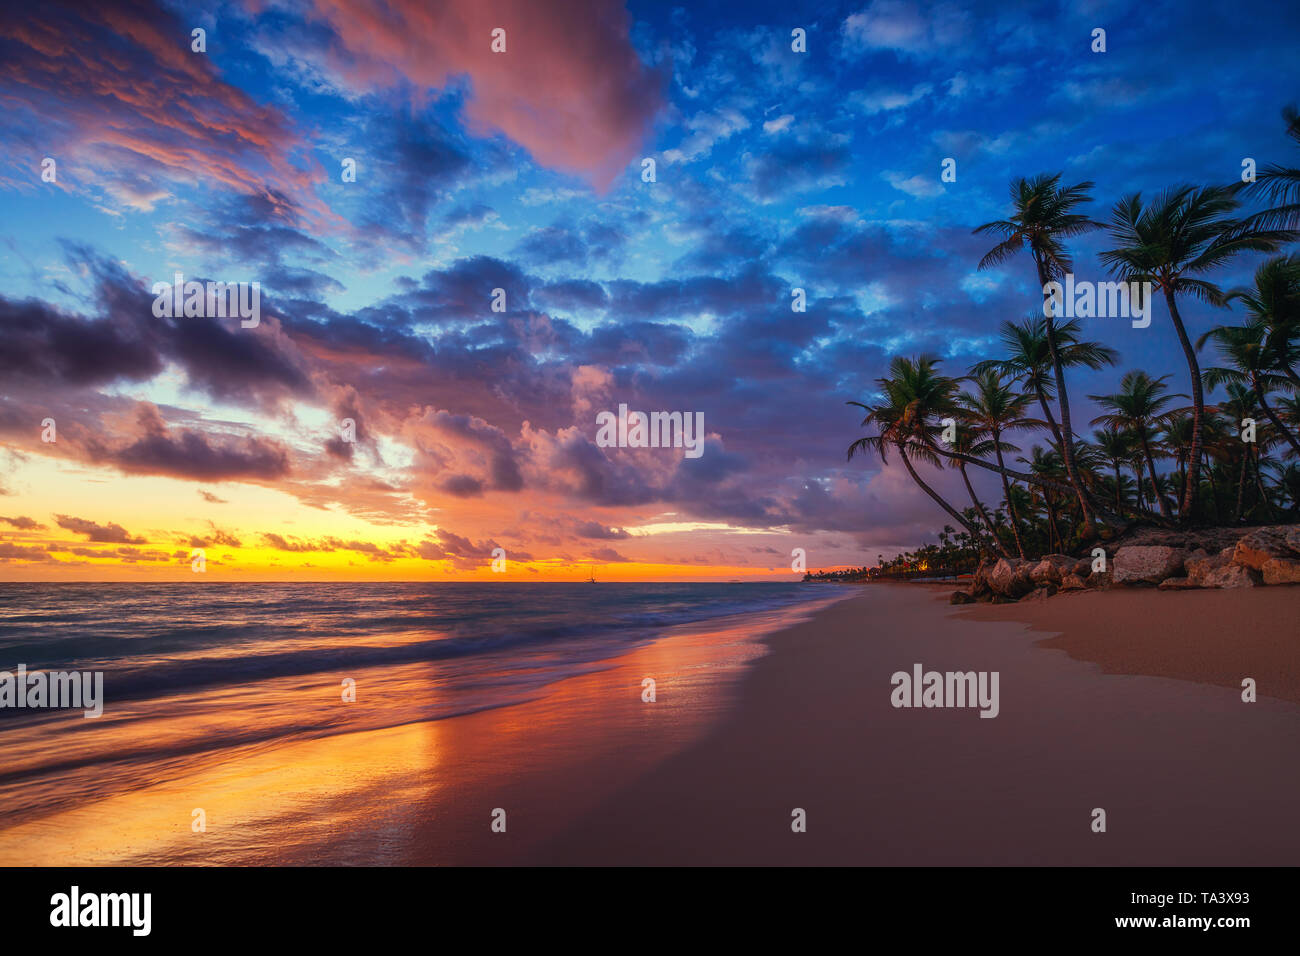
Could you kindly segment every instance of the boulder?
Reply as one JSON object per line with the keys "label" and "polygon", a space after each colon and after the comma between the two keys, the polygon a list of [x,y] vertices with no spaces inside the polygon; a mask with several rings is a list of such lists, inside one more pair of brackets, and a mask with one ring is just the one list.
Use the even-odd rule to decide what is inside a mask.
{"label": "boulder", "polygon": [[1274,557],[1265,562],[1262,569],[1262,580],[1265,585],[1300,584],[1300,559]]}
{"label": "boulder", "polygon": [[962,590],[958,590],[953,592],[950,598],[950,604],[955,605],[964,605],[976,603],[976,598],[970,593]]}
{"label": "boulder", "polygon": [[988,586],[995,595],[1012,600],[1017,600],[1034,588],[1027,563],[1019,560],[1002,558],[997,561],[989,571],[987,576]]}
{"label": "boulder", "polygon": [[992,565],[982,558],[972,577],[970,592],[973,597],[978,598],[987,597],[993,593],[988,583],[988,574]]}
{"label": "boulder", "polygon": [[1291,550],[1295,555],[1300,555],[1300,526],[1294,526],[1287,529],[1284,536],[1284,542],[1287,548]]}
{"label": "boulder", "polygon": [[1291,558],[1293,554],[1287,542],[1287,528],[1269,527],[1256,529],[1242,537],[1236,544],[1232,557],[1233,564],[1261,572],[1265,563],[1274,558]]}
{"label": "boulder", "polygon": [[1229,562],[1205,574],[1203,587],[1211,588],[1228,589],[1246,587],[1254,587],[1258,583],[1259,573],[1241,565]]}
{"label": "boulder", "polygon": [[1039,601],[1044,601],[1056,593],[1056,586],[1049,586],[1037,587],[1021,599],[1022,602]]}
{"label": "boulder", "polygon": [[1162,545],[1149,546],[1128,546],[1119,548],[1113,560],[1114,582],[1118,584],[1148,584],[1157,585],[1166,578],[1180,574],[1183,570],[1184,562],[1187,552],[1180,548]]}
{"label": "boulder", "polygon": [[1074,564],[1071,573],[1081,578],[1086,579],[1092,572],[1093,557],[1085,557],[1077,560]]}
{"label": "boulder", "polygon": [[1064,576],[1073,572],[1076,559],[1069,556],[1058,554],[1049,554],[1031,565],[1029,575],[1033,584],[1039,587],[1050,585],[1059,586]]}
{"label": "boulder", "polygon": [[1176,590],[1197,589],[1200,585],[1191,584],[1188,577],[1184,576],[1167,578],[1158,585],[1158,589],[1163,590]]}
{"label": "boulder", "polygon": [[1218,570],[1230,563],[1234,548],[1228,546],[1217,554],[1211,555],[1202,550],[1193,551],[1185,561],[1185,568],[1189,583],[1196,587],[1209,587],[1213,586],[1206,583],[1206,578],[1210,573]]}
{"label": "boulder", "polygon": [[1085,579],[1076,573],[1070,573],[1063,577],[1060,589],[1063,591],[1084,589],[1087,585]]}

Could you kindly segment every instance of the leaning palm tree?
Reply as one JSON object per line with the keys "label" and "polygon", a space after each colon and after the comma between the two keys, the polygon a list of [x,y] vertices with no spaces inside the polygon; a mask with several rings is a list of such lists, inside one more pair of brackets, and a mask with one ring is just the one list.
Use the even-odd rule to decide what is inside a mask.
{"label": "leaning palm tree", "polygon": [[1300,439],[1286,427],[1270,404],[1267,397],[1270,392],[1286,386],[1286,378],[1270,369],[1267,348],[1267,330],[1260,324],[1249,324],[1244,326],[1218,326],[1201,336],[1197,344],[1199,350],[1207,340],[1213,339],[1221,356],[1228,364],[1223,367],[1208,368],[1204,373],[1205,384],[1212,389],[1227,382],[1251,387],[1260,407],[1281,438],[1289,443],[1300,456]]}
{"label": "leaning palm tree", "polygon": [[1092,534],[1093,514],[1085,487],[1077,472],[1069,400],[1053,317],[1050,313],[1048,283],[1072,271],[1072,262],[1063,241],[1099,227],[1098,223],[1075,211],[1077,207],[1090,200],[1089,191],[1094,184],[1089,181],[1062,188],[1059,174],[1042,174],[1032,179],[1018,178],[1011,183],[1012,212],[1009,218],[988,222],[974,229],[975,234],[991,233],[1001,236],[1001,241],[982,258],[978,268],[984,269],[1004,262],[1026,247],[1035,261],[1039,286],[1043,290],[1046,338],[1056,384],[1056,397],[1060,413],[1061,447],[1066,470],[1080,506],[1086,536]]}
{"label": "leaning palm tree", "polygon": [[1290,232],[1255,227],[1229,217],[1239,206],[1237,186],[1180,186],[1165,190],[1144,206],[1140,193],[1131,193],[1113,207],[1109,233],[1118,246],[1099,254],[1114,276],[1126,282],[1151,283],[1154,292],[1162,294],[1179,339],[1192,381],[1193,426],[1187,473],[1179,508],[1181,518],[1191,517],[1199,481],[1200,455],[1205,410],[1200,368],[1176,301],[1181,294],[1221,306],[1226,298],[1217,285],[1200,277],[1244,251],[1270,251],[1291,238]]}
{"label": "leaning palm tree", "polygon": [[1144,371],[1137,370],[1126,373],[1122,378],[1119,392],[1108,395],[1090,395],[1106,412],[1093,420],[1092,424],[1108,428],[1127,429],[1133,433],[1148,470],[1152,494],[1162,516],[1169,517],[1168,504],[1161,492],[1154,464],[1154,451],[1158,444],[1158,433],[1175,413],[1166,406],[1175,399],[1187,396],[1167,392],[1166,380],[1168,375],[1152,378]]}
{"label": "leaning palm tree", "polygon": [[[1046,334],[1046,318],[1041,315],[1032,315],[1021,323],[1003,321],[999,333],[1006,358],[979,362],[971,368],[972,374],[979,374],[992,368],[1034,393],[1058,448],[1063,444],[1063,436],[1048,403],[1055,393],[1053,364]],[[1058,354],[1063,368],[1081,367],[1095,371],[1118,362],[1117,350],[1095,342],[1080,341],[1081,325],[1076,318],[1055,324]]]}
{"label": "leaning palm tree", "polygon": [[956,381],[937,372],[938,358],[927,356],[911,359],[899,356],[891,362],[888,376],[876,379],[882,399],[873,404],[851,401],[847,403],[863,409],[866,413],[861,425],[877,428],[877,435],[860,437],[848,447],[847,458],[851,461],[856,453],[875,451],[885,463],[889,449],[896,450],[912,480],[975,540],[981,539],[971,523],[919,476],[913,464],[913,458],[938,467],[940,460],[936,450],[936,435],[940,430],[933,419],[956,415],[957,409],[952,399],[957,387]]}
{"label": "leaning palm tree", "polygon": [[960,393],[954,400],[971,426],[988,435],[1000,472],[1014,539],[1020,558],[1024,559],[1026,555],[1021,536],[1017,511],[1011,499],[1003,452],[1020,450],[1001,438],[1008,431],[1037,426],[1046,427],[1045,422],[1027,418],[1025,414],[1033,400],[1031,395],[1013,390],[1011,386],[1004,384],[1000,375],[992,370],[968,378],[974,386],[973,391]]}
{"label": "leaning palm tree", "polygon": [[[1269,164],[1260,173],[1255,182],[1248,187],[1250,191],[1265,196],[1268,201],[1279,204],[1251,218],[1252,224],[1261,228],[1277,228],[1300,229],[1300,168]],[[1300,146],[1300,112],[1294,104],[1283,108],[1282,115],[1286,125],[1286,135]]]}

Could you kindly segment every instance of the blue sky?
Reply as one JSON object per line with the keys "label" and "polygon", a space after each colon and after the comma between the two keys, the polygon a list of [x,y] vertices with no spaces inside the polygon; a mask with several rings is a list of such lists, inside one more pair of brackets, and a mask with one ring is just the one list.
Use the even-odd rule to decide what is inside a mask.
{"label": "blue sky", "polygon": [[[0,54],[1,329],[9,347],[0,432],[9,449],[3,488],[37,498],[47,468],[122,483],[121,498],[87,519],[104,524],[147,521],[134,481],[165,479],[166,494],[192,500],[197,486],[276,492],[388,548],[379,564],[405,558],[387,530],[406,527],[406,546],[449,571],[472,571],[496,544],[530,558],[543,574],[591,559],[646,568],[781,568],[799,545],[814,566],[855,563],[929,539],[942,517],[892,469],[843,457],[858,420],[844,400],[866,398],[893,354],[939,353],[951,375],[995,354],[998,323],[1027,316],[1037,299],[1028,259],[981,273],[975,267],[990,243],[970,230],[1005,213],[1010,178],[1060,170],[1067,182],[1094,180],[1095,218],[1127,192],[1238,179],[1243,161],[1296,163],[1279,112],[1300,97],[1300,14],[1294,4],[1162,3],[919,4],[894,0],[839,4],[460,4],[292,3],[192,5],[123,0],[90,14],[78,6],[7,10]],[[249,335],[224,327],[160,331],[147,325],[147,288],[174,274],[261,284],[270,320]],[[703,411],[711,439],[698,462],[595,447],[592,412],[618,406]],[[1129,367],[1186,377],[1172,329],[1160,306],[1150,329],[1093,319],[1087,334],[1121,350],[1120,366],[1070,385],[1075,398],[1110,389]],[[198,521],[262,541],[277,529],[243,518],[236,504]],[[62,560],[56,537],[16,531],[12,540],[47,571]],[[345,412],[363,424],[360,448],[329,454],[330,428]],[[1099,232],[1073,245],[1078,277],[1101,279]],[[51,413],[70,424],[59,447],[33,445],[34,425]],[[1245,257],[1214,278],[1225,286],[1244,283],[1260,260]],[[1194,336],[1226,315],[1192,304],[1185,311]],[[488,25],[506,27],[507,52],[489,52]],[[85,342],[99,342],[100,368],[82,373]],[[487,308],[491,289],[507,289],[506,314]],[[44,156],[58,160],[57,184],[39,178]],[[808,312],[790,312],[792,288],[806,289]],[[356,160],[357,182],[340,181],[343,159]],[[807,52],[791,51],[793,29],[806,30]],[[940,182],[944,159],[956,160],[956,182]],[[194,27],[206,30],[206,52],[190,49]],[[642,182],[642,159],[655,159],[656,182]],[[1095,28],[1106,30],[1106,52],[1091,52]],[[70,347],[59,323],[87,334]]]}

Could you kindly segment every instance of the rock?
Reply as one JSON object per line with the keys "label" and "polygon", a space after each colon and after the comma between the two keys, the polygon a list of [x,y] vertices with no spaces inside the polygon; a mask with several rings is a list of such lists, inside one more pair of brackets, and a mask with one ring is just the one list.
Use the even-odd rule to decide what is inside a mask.
{"label": "rock", "polygon": [[1031,591],[1034,586],[1025,562],[1015,559],[1002,558],[998,560],[989,571],[987,576],[988,586],[994,594],[1011,600],[1016,600]]}
{"label": "rock", "polygon": [[1035,589],[1021,599],[1022,602],[1031,601],[1043,601],[1055,594],[1057,589],[1053,586],[1044,586]]}
{"label": "rock", "polygon": [[1259,573],[1241,565],[1229,562],[1207,573],[1204,578],[1204,587],[1226,589],[1256,586]]}
{"label": "rock", "polygon": [[976,603],[976,598],[970,593],[962,590],[958,590],[953,592],[950,598],[950,604],[955,605],[964,605]]}
{"label": "rock", "polygon": [[1071,573],[1085,580],[1092,572],[1093,558],[1089,557],[1077,559],[1074,565]]}
{"label": "rock", "polygon": [[1300,555],[1300,526],[1295,526],[1287,529],[1284,536],[1284,542],[1287,548],[1297,555]]}
{"label": "rock", "polygon": [[1292,554],[1287,542],[1287,529],[1279,528],[1259,528],[1247,534],[1237,542],[1232,557],[1232,563],[1257,571],[1262,571],[1264,564],[1272,558],[1290,558]]}
{"label": "rock", "polygon": [[972,577],[972,582],[970,592],[973,597],[978,598],[987,597],[993,593],[988,583],[988,574],[992,566],[982,558]]}
{"label": "rock", "polygon": [[1085,579],[1076,573],[1071,573],[1064,576],[1060,588],[1062,591],[1083,589],[1087,587]]}
{"label": "rock", "polygon": [[1037,586],[1053,585],[1058,586],[1066,574],[1072,573],[1076,559],[1067,555],[1055,554],[1046,555],[1030,568],[1030,579]]}
{"label": "rock", "polygon": [[1207,575],[1222,568],[1230,562],[1234,547],[1227,547],[1217,554],[1211,555],[1199,549],[1191,554],[1185,561],[1185,569],[1190,583],[1197,587],[1208,587],[1212,586],[1205,583]]}
{"label": "rock", "polygon": [[1113,560],[1114,580],[1115,584],[1137,584],[1141,583],[1157,585],[1166,578],[1182,573],[1187,552],[1180,548],[1162,545],[1150,546],[1132,546],[1120,547]]}
{"label": "rock", "polygon": [[1190,583],[1189,578],[1185,576],[1168,578],[1158,584],[1158,589],[1163,590],[1177,590],[1196,589],[1201,586]]}
{"label": "rock", "polygon": [[1300,560],[1290,558],[1274,557],[1265,562],[1262,569],[1262,577],[1264,585],[1300,584]]}

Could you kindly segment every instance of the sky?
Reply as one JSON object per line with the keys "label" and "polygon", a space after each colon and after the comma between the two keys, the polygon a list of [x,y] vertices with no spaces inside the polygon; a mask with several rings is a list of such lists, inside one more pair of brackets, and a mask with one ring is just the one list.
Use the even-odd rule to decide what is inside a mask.
{"label": "sky", "polygon": [[[134,0],[35,4],[2,2],[0,41],[0,580],[189,580],[200,557],[208,580],[581,580],[790,579],[797,548],[809,569],[870,563],[932,540],[946,518],[897,465],[844,455],[869,400],[892,355],[935,354],[952,376],[997,353],[998,324],[1027,317],[1039,297],[1028,257],[980,272],[990,241],[971,230],[1007,213],[1009,180],[1059,170],[1067,183],[1092,180],[1096,219],[1125,193],[1240,179],[1243,159],[1297,165],[1279,113],[1300,98],[1300,8],[1293,3],[1111,2],[620,3],[615,0],[263,0],[202,4]],[[1070,377],[1076,423],[1097,413],[1083,395],[1112,390],[1125,369],[1143,368],[1186,390],[1186,368],[1161,305],[1146,330],[1117,319],[1084,320],[1086,335],[1121,351],[1118,368]],[[612,447],[598,439],[597,415],[620,407],[703,415],[703,449]],[[180,273],[188,280],[259,284],[260,319],[156,314],[154,286]],[[1099,232],[1072,244],[1078,278],[1102,280]],[[1183,311],[1193,337],[1233,314],[1190,302]],[[1227,286],[1245,283],[1260,260],[1244,257],[1212,278]],[[926,477],[960,502],[961,480],[947,470]],[[995,501],[992,474],[977,486]]]}

